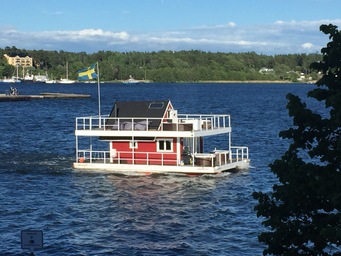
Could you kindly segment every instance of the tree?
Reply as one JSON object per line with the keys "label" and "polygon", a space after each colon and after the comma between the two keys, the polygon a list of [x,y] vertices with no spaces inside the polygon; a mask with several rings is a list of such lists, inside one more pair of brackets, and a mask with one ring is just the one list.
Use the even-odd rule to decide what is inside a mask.
{"label": "tree", "polygon": [[321,32],[329,35],[330,42],[321,51],[324,59],[320,62],[311,63],[311,67],[322,72],[323,76],[316,84],[316,88],[308,92],[308,96],[320,104],[324,104],[324,108],[318,112],[307,108],[307,104],[302,102],[300,98],[291,94],[287,94],[289,116],[293,117],[293,127],[281,132],[279,136],[285,139],[290,139],[291,143],[288,149],[281,158],[270,164],[271,171],[278,177],[279,182],[272,187],[272,192],[267,194],[260,192],[253,192],[253,197],[259,201],[255,208],[258,217],[264,217],[263,225],[269,229],[259,235],[259,241],[267,245],[262,254],[267,255],[341,255],[340,245],[341,237],[341,137],[341,33],[335,25],[320,25]]}

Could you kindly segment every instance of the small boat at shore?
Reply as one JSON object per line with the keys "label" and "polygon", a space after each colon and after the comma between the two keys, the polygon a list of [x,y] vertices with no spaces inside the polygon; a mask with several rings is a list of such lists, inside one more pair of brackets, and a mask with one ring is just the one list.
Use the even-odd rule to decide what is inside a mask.
{"label": "small boat at shore", "polygon": [[63,84],[72,84],[76,82],[75,80],[72,80],[68,78],[68,61],[66,64],[66,78],[63,78],[57,81],[58,83]]}
{"label": "small boat at shore", "polygon": [[10,84],[15,83],[21,83],[21,80],[16,77],[13,76],[12,78],[5,78],[1,80],[0,81],[0,82],[5,83],[12,83]]}
{"label": "small boat at shore", "polygon": [[[77,117],[75,130],[76,146],[76,161],[72,164],[75,169],[104,171],[127,174],[132,173],[148,174],[155,173],[168,173],[196,175],[201,174],[215,174],[242,169],[248,169],[250,161],[248,147],[231,145],[231,126],[230,115],[224,114],[179,114],[168,99],[158,101],[138,101],[116,102],[111,111],[110,115],[102,116]],[[226,148],[218,149],[209,149],[208,145],[204,145],[204,140],[221,135],[226,139]],[[97,140],[91,138],[99,138]]]}
{"label": "small boat at shore", "polygon": [[125,84],[136,84],[140,83],[140,81],[135,79],[130,75],[129,79],[122,82]]}
{"label": "small boat at shore", "polygon": [[35,78],[33,74],[31,74],[27,73],[21,80],[22,83],[33,83],[35,82]]}
{"label": "small boat at shore", "polygon": [[16,67],[16,76],[13,75],[11,78],[5,78],[1,80],[0,81],[0,82],[5,83],[21,83],[21,81],[18,76],[18,64]]}
{"label": "small boat at shore", "polygon": [[57,80],[49,79],[48,79],[44,82],[47,84],[53,84],[57,83]]}
{"label": "small boat at shore", "polygon": [[67,78],[63,79],[58,80],[60,81],[56,81],[61,84],[72,84],[76,82],[75,80],[71,80]]}

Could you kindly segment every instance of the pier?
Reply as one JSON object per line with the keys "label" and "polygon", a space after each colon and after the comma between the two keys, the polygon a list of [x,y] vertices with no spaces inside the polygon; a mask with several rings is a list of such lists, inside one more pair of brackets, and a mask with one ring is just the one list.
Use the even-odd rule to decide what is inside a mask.
{"label": "pier", "polygon": [[66,98],[90,98],[91,96],[87,94],[82,94],[64,93],[41,93],[38,95],[14,95],[0,94],[0,102],[9,101],[25,101],[37,99],[47,99]]}

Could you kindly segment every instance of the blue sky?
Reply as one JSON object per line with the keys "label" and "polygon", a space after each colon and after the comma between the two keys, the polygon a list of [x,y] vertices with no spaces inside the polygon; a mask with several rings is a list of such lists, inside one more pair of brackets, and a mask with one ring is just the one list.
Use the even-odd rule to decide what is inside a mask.
{"label": "blue sky", "polygon": [[200,0],[58,0],[0,0],[0,5],[2,9],[0,17],[0,48],[11,46],[33,50],[57,50],[92,53],[99,51],[150,51],[170,50],[174,51],[185,50],[198,50],[214,52],[248,52],[253,51],[260,54],[317,53],[329,41],[328,36],[319,31],[319,25],[332,23],[341,29],[341,0]]}

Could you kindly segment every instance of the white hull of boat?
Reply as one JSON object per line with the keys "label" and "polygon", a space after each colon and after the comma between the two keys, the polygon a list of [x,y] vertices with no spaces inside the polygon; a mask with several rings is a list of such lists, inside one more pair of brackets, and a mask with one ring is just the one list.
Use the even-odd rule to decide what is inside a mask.
{"label": "white hull of boat", "polygon": [[209,174],[218,174],[223,172],[227,172],[235,170],[249,169],[249,160],[245,160],[239,161],[216,167],[198,166],[185,165],[173,166],[148,165],[130,164],[115,164],[109,163],[105,164],[91,163],[74,163],[73,166],[75,169],[79,169],[97,171],[102,171],[116,173],[121,173],[125,174],[129,173],[136,174],[150,174],[154,173],[161,174],[167,174],[171,173],[178,174],[198,175]]}
{"label": "white hull of boat", "polygon": [[137,84],[140,82],[137,80],[128,80],[123,82],[125,84]]}
{"label": "white hull of boat", "polygon": [[140,81],[135,79],[131,76],[130,77],[128,80],[123,81],[124,84],[136,84],[140,83]]}
{"label": "white hull of boat", "polygon": [[46,82],[44,83],[49,84],[53,84],[58,82],[55,80],[46,80]]}
{"label": "white hull of boat", "polygon": [[1,80],[1,82],[6,83],[21,83],[21,80],[15,78],[11,78],[9,79],[5,79]]}
{"label": "white hull of boat", "polygon": [[75,83],[75,80],[64,79],[60,79],[62,80],[58,81],[58,83],[63,84],[71,84]]}

